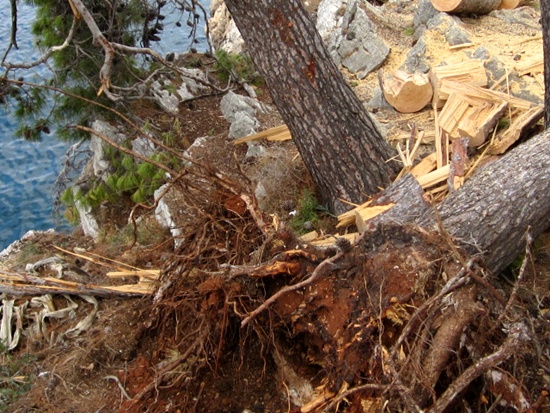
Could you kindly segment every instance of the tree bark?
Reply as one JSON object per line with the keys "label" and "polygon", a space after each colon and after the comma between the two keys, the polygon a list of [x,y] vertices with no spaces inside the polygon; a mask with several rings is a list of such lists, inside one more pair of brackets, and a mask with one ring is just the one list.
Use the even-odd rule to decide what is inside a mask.
{"label": "tree bark", "polygon": [[[444,227],[472,254],[483,254],[484,260],[488,268],[497,273],[503,270],[520,254],[525,250],[525,233],[530,226],[532,236],[536,237],[550,227],[550,192],[549,187],[550,165],[550,129],[531,139],[482,169],[472,177],[458,190],[448,196],[437,208]],[[427,223],[431,218],[423,218],[421,222]]]}
{"label": "tree bark", "polygon": [[386,162],[395,154],[383,137],[373,120],[344,79],[328,53],[312,21],[299,0],[226,0],[226,4],[247,45],[249,52],[265,81],[275,103],[287,125],[323,200],[333,212],[340,213],[349,208],[342,200],[356,203],[363,201],[367,196],[378,192],[379,188],[388,186],[396,170],[396,165]]}
{"label": "tree bark", "polygon": [[389,187],[375,200],[374,204],[396,203],[392,208],[367,223],[372,225],[391,222],[402,223],[414,223],[428,229],[439,230],[438,220],[447,232],[471,255],[481,254],[487,267],[494,273],[500,272],[525,250],[525,234],[529,227],[531,237],[536,237],[550,227],[550,193],[549,189],[550,163],[550,130],[547,130],[507,153],[499,159],[483,167],[458,190],[452,193],[440,204],[435,208],[438,218],[434,215],[434,210],[422,197],[418,183],[408,175]]}
{"label": "tree bark", "polygon": [[543,39],[544,64],[545,92],[544,100],[545,112],[544,119],[546,128],[550,127],[550,0],[540,0],[540,9]]}

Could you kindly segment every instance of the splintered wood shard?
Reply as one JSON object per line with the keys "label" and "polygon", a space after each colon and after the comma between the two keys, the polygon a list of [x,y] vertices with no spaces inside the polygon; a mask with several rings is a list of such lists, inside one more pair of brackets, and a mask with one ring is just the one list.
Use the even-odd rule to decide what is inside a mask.
{"label": "splintered wood shard", "polygon": [[482,60],[469,60],[464,62],[436,67],[431,70],[430,77],[433,87],[433,96],[432,105],[438,109],[442,108],[449,96],[448,92],[441,90],[443,80],[450,80],[463,84],[467,84],[475,86],[487,86],[487,76]]}
{"label": "splintered wood shard", "polygon": [[[530,115],[535,117],[539,110],[534,104],[528,101],[502,93],[471,85],[456,82],[445,79],[440,83],[440,91],[442,95],[447,96],[447,100],[439,116],[439,127],[449,135],[450,139],[469,138],[471,147],[477,147],[483,144],[500,119],[508,109],[516,111],[528,111]],[[530,111],[534,106],[538,109]],[[526,125],[531,123],[526,121]]]}
{"label": "splintered wood shard", "polygon": [[502,154],[519,139],[524,132],[530,129],[544,116],[544,108],[536,106],[529,109],[518,116],[514,120],[506,130],[498,134],[494,141],[489,145],[488,153],[494,155]]}
{"label": "splintered wood shard", "polygon": [[293,139],[287,125],[283,125],[272,128],[268,129],[258,133],[241,138],[235,140],[234,143],[236,145],[255,140],[266,139],[272,141],[281,141]]}

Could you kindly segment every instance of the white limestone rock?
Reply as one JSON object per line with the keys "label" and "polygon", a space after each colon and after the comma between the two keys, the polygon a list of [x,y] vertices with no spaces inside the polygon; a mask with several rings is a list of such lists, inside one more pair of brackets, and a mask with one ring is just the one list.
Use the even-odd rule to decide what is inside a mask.
{"label": "white limestone rock", "polygon": [[222,0],[216,0],[211,3],[210,9],[212,17],[209,20],[209,25],[210,39],[215,49],[222,49],[230,53],[242,53],[244,46],[244,41],[241,35]]}
{"label": "white limestone rock", "polygon": [[336,64],[341,64],[352,73],[357,73],[360,80],[365,77],[371,72],[379,68],[388,56],[390,49],[376,34],[376,28],[362,8],[359,7],[357,0],[323,0],[319,5],[317,17],[317,28],[331,56]]}
{"label": "white limestone rock", "polygon": [[94,214],[93,215],[91,207],[84,205],[81,201],[75,200],[75,206],[78,212],[80,220],[80,224],[83,231],[86,236],[90,236],[95,242],[98,238],[99,234],[99,226]]}
{"label": "white limestone rock", "polygon": [[166,183],[154,192],[154,198],[156,203],[157,201],[157,206],[155,210],[155,217],[157,221],[162,227],[170,230],[171,234],[174,238],[175,247],[178,247],[183,241],[182,236],[182,229],[177,227],[173,220],[171,211],[168,200],[170,195],[170,191],[161,198],[160,197],[164,192],[168,186]]}
{"label": "white limestone rock", "polygon": [[[92,135],[90,141],[89,148],[92,153],[92,161],[91,159],[93,173],[95,177],[101,177],[102,180],[106,181],[109,176],[110,162],[106,155],[105,149],[108,145],[108,144],[95,135]],[[118,132],[116,128],[104,121],[96,120],[91,125],[93,130],[100,134],[104,135],[119,144],[125,141],[128,138],[123,134]]]}
{"label": "white limestone rock", "polygon": [[270,109],[262,104],[256,99],[246,96],[236,94],[230,90],[222,99],[220,106],[221,111],[226,120],[231,123],[230,127],[229,136],[235,139],[247,136],[256,133],[256,129],[260,126],[256,116],[258,112],[265,113]]}

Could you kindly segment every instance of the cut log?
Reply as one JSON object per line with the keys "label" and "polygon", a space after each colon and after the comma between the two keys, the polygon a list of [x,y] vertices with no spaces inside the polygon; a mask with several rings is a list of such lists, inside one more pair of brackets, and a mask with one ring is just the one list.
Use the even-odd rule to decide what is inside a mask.
{"label": "cut log", "polygon": [[470,60],[454,64],[447,65],[433,68],[430,73],[430,77],[434,91],[432,105],[436,108],[442,108],[444,104],[450,94],[441,88],[443,80],[448,80],[463,84],[467,84],[475,86],[487,86],[487,77],[485,69],[481,60]]}
{"label": "cut log", "polygon": [[425,107],[431,100],[433,95],[433,88],[427,76],[422,73],[409,74],[399,70],[384,75],[379,71],[380,79],[380,85],[383,91],[385,99],[393,108],[402,113],[411,113],[419,111]]}
{"label": "cut log", "polygon": [[514,9],[528,2],[525,0],[501,0],[501,2],[498,8],[499,9]]}
{"label": "cut log", "polygon": [[496,9],[500,6],[501,0],[431,0],[432,5],[439,11],[453,13],[475,14],[479,15],[488,13]]}

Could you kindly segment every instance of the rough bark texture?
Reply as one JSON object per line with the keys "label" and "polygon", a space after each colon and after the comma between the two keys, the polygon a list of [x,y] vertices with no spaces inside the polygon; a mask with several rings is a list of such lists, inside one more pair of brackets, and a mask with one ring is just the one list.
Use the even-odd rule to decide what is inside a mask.
{"label": "rough bark texture", "polygon": [[527,229],[531,226],[531,234],[536,237],[550,226],[550,195],[548,178],[550,174],[550,147],[549,143],[550,131],[547,130],[511,151],[500,159],[486,166],[437,207],[442,221],[453,237],[459,240],[470,253],[482,253],[487,266],[496,273],[500,272],[516,258],[525,249],[525,236]]}
{"label": "rough bark texture", "polygon": [[372,226],[387,223],[414,223],[428,229],[439,230],[438,220],[449,234],[472,255],[481,254],[487,267],[493,272],[498,273],[508,266],[515,258],[525,250],[525,236],[529,226],[531,236],[536,237],[550,227],[550,195],[548,178],[550,174],[550,130],[547,130],[519,146],[497,160],[483,167],[460,188],[451,194],[436,208],[439,218],[435,218],[434,209],[425,201],[417,181],[408,175],[399,180],[375,198],[374,205],[395,204],[392,208],[367,223]]}
{"label": "rough bark texture", "polygon": [[362,202],[368,195],[378,192],[379,188],[388,186],[395,171],[395,165],[385,162],[393,156],[393,151],[340,73],[327,52],[313,23],[299,0],[261,0],[247,1],[227,0],[226,3],[256,65],[266,82],[275,103],[287,125],[324,201],[332,211],[339,213],[349,208],[339,200]]}
{"label": "rough bark texture", "polygon": [[445,12],[475,14],[486,14],[493,10],[495,10],[499,7],[501,0],[431,0],[432,3],[435,9]]}
{"label": "rough bark texture", "polygon": [[544,62],[545,84],[545,95],[544,99],[545,107],[545,125],[547,128],[550,124],[550,4],[550,0],[540,0],[540,9],[543,38]]}

